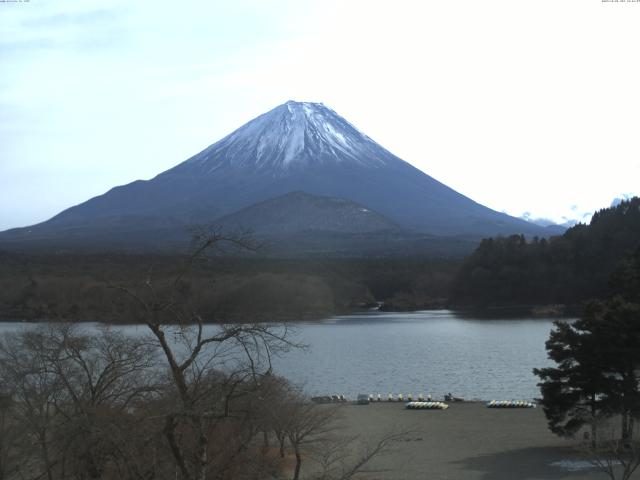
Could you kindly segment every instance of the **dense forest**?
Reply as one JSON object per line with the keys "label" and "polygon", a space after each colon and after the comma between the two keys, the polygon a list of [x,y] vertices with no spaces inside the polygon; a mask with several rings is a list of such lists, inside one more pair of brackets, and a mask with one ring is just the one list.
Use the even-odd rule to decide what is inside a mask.
{"label": "dense forest", "polygon": [[589,298],[606,296],[612,291],[611,280],[621,276],[633,261],[637,261],[640,244],[640,198],[636,197],[616,206],[598,211],[593,217],[589,225],[579,224],[566,231],[564,235],[547,239],[534,238],[529,241],[519,235],[485,239],[471,256],[465,260],[452,286],[452,299],[455,305],[479,307],[530,305],[555,305],[578,306]]}
{"label": "dense forest", "polygon": [[[459,260],[404,259],[396,258],[346,259],[279,259],[246,256],[242,257],[224,255],[204,258],[191,268],[189,277],[181,280],[182,293],[208,322],[293,320],[305,318],[313,318],[371,308],[379,301],[385,301],[385,308],[405,310],[442,306],[447,298],[450,285],[460,264]],[[188,260],[185,256],[99,255],[30,255],[7,253],[0,255],[0,319],[135,322],[139,321],[119,287],[136,287],[150,282],[160,291],[170,286]]]}

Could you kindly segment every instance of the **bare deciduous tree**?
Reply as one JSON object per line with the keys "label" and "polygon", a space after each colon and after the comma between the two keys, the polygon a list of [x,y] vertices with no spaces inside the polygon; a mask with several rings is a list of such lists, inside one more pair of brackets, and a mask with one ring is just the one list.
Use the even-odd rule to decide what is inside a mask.
{"label": "bare deciduous tree", "polygon": [[130,438],[134,421],[131,411],[135,403],[146,399],[154,390],[152,365],[155,349],[144,340],[128,337],[105,328],[96,337],[83,334],[71,325],[57,325],[35,330],[28,330],[7,336],[0,343],[0,374],[4,387],[13,400],[12,421],[19,425],[25,436],[23,447],[32,444],[37,446],[37,456],[27,448],[20,451],[24,461],[21,468],[22,476],[36,478],[45,476],[49,479],[76,476],[99,478],[106,474],[108,466],[115,463],[127,463],[122,443],[117,440]]}
{"label": "bare deciduous tree", "polygon": [[[204,319],[190,306],[184,280],[194,264],[212,250],[219,250],[227,245],[243,249],[256,248],[250,238],[243,235],[199,231],[193,253],[187,260],[185,267],[165,289],[158,289],[150,275],[143,290],[119,286],[119,289],[137,304],[141,313],[141,318],[157,341],[169,370],[171,385],[176,401],[164,414],[164,435],[181,476],[186,480],[205,480],[212,465],[212,439],[223,430],[229,428],[232,421],[236,423],[246,420],[245,412],[239,412],[236,407],[243,404],[237,400],[250,396],[257,390],[258,378],[271,370],[271,356],[292,346],[287,325],[253,324],[229,324],[205,325]],[[243,449],[252,438],[247,438],[237,447]],[[257,434],[257,430],[250,428],[252,434]],[[222,465],[218,465],[218,470],[226,468]]]}
{"label": "bare deciduous tree", "polygon": [[2,392],[0,395],[0,480],[10,479],[19,471],[20,459],[18,453],[20,449],[19,444],[22,438],[19,426],[13,417],[14,402],[10,395]]}
{"label": "bare deciduous tree", "polygon": [[400,432],[391,432],[384,435],[379,439],[371,442],[364,442],[358,437],[340,437],[334,438],[313,455],[310,458],[320,466],[319,472],[312,476],[312,480],[349,480],[361,474],[367,474],[380,473],[388,469],[371,468],[370,463],[375,458],[389,452],[389,448],[393,442],[401,439],[411,432],[404,431]]}
{"label": "bare deciduous tree", "polygon": [[305,402],[301,399],[290,403],[289,421],[285,431],[295,456],[295,464],[293,476],[293,480],[299,480],[302,465],[304,449],[313,445],[330,443],[330,436],[335,430],[334,420],[337,413],[337,407],[330,405],[318,405],[311,403]]}
{"label": "bare deciduous tree", "polygon": [[623,438],[621,428],[629,428],[626,425],[622,427],[618,423],[615,417],[604,417],[594,421],[591,430],[597,433],[595,438],[588,439],[580,445],[580,449],[587,457],[589,462],[612,480],[628,480],[640,466],[640,447],[639,428],[635,426],[635,432],[628,431],[629,437]]}

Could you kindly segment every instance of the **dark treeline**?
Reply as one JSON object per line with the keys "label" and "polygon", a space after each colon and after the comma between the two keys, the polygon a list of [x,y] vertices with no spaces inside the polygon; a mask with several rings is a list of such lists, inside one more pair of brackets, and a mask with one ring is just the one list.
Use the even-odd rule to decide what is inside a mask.
{"label": "dark treeline", "polygon": [[516,305],[545,305],[560,304],[574,307],[591,298],[607,296],[611,293],[611,278],[633,261],[631,256],[640,246],[640,198],[636,197],[611,208],[600,210],[593,217],[589,225],[579,224],[570,229],[563,235],[548,240],[535,238],[529,242],[522,236],[501,237],[483,240],[477,250],[463,264],[454,282],[452,289],[453,300],[456,305],[482,306],[486,307]]}
{"label": "dark treeline", "polygon": [[[385,258],[361,259],[274,259],[270,258],[218,256],[212,259],[199,261],[193,268],[189,281],[182,286],[198,311],[209,321],[260,321],[311,318],[369,308],[377,301],[385,302],[386,308],[404,310],[444,305],[449,293],[449,286],[460,264],[460,260],[444,260]],[[0,253],[0,318],[5,319],[126,322],[139,322],[118,287],[139,284],[149,278],[160,288],[169,284],[186,261],[186,257],[106,254],[102,255],[33,255]]]}

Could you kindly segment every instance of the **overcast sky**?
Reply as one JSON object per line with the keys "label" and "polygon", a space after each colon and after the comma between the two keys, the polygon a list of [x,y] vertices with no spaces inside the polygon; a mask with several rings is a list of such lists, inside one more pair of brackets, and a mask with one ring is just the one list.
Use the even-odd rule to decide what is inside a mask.
{"label": "overcast sky", "polygon": [[323,102],[391,152],[465,195],[496,210],[556,219],[573,218],[603,207],[622,194],[640,193],[640,3],[593,0],[450,0],[426,1],[285,0],[160,2],[156,0],[97,1],[25,0],[21,2],[0,1],[0,230],[43,221],[62,210],[118,185],[155,176],[208,146],[256,116],[288,100]]}

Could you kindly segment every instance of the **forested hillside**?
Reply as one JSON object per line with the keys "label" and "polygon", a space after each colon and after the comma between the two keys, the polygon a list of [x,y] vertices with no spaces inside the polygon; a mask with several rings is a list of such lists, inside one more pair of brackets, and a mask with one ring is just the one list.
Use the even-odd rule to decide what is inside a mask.
{"label": "forested hillside", "polygon": [[[390,309],[417,309],[442,304],[448,295],[449,287],[460,264],[459,260],[401,259],[287,259],[216,257],[194,265],[189,279],[181,282],[182,292],[207,322],[295,320],[371,308],[376,300],[385,301]],[[145,285],[149,279],[160,292],[170,286],[185,264],[185,258],[177,256],[95,255],[19,255],[0,252],[0,320],[54,320],[77,321],[95,320],[120,323],[138,322],[136,314],[128,309],[128,303],[117,287]]]}
{"label": "forested hillside", "polygon": [[636,197],[616,206],[598,211],[593,217],[589,225],[579,224],[570,229],[563,235],[548,240],[535,238],[529,242],[522,236],[497,237],[483,240],[475,252],[464,262],[453,285],[453,300],[456,305],[486,306],[539,305],[559,304],[577,305],[589,298],[609,295],[610,287],[610,276],[624,268],[640,245],[640,198]]}

